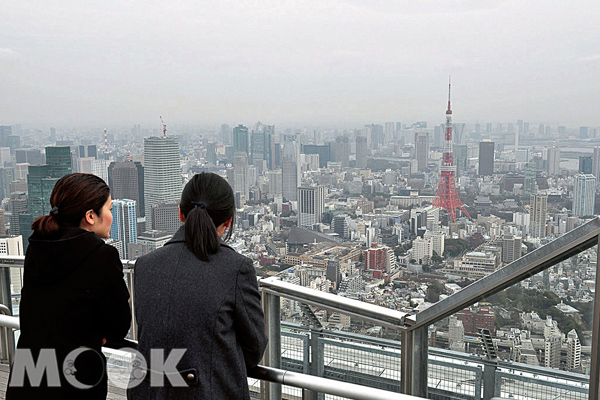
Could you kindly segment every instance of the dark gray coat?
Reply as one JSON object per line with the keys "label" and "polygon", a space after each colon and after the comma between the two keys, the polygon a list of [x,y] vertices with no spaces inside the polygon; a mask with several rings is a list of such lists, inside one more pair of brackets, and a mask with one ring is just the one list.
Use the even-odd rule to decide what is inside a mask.
{"label": "dark gray coat", "polygon": [[136,260],[134,294],[139,337],[139,351],[151,365],[150,349],[165,349],[165,360],[171,349],[178,348],[188,349],[177,366],[178,371],[197,370],[198,381],[188,387],[150,387],[149,373],[142,383],[128,391],[128,398],[141,400],[162,399],[249,399],[247,380],[247,369],[256,366],[261,359],[267,343],[267,339],[255,271],[251,260],[237,253],[227,245],[223,245],[220,252],[211,256],[209,262],[200,261],[185,245],[184,227],[181,227],[165,246]]}

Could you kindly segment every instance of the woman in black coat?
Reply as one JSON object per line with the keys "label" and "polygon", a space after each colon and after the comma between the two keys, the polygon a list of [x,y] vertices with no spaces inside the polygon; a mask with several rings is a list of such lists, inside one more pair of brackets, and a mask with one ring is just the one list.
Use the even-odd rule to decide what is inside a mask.
{"label": "woman in black coat", "polygon": [[[220,241],[229,226],[229,238],[236,209],[233,192],[227,181],[214,173],[201,173],[193,177],[184,189],[179,207],[180,219],[185,223],[165,246],[137,260],[135,270],[136,319],[138,324],[139,351],[149,366],[148,374],[133,372],[127,398],[135,400],[162,399],[249,399],[247,370],[257,365],[261,359],[267,342],[263,315],[254,267],[251,261]],[[165,361],[170,355],[176,363],[170,375],[151,367],[157,351]]]}
{"label": "woman in black coat", "polygon": [[[6,395],[7,400],[24,399],[107,399],[106,361],[100,349],[105,342],[122,340],[128,332],[131,320],[128,291],[123,279],[122,265],[116,248],[105,244],[102,238],[108,238],[112,221],[110,189],[101,178],[90,174],[70,174],[58,180],[51,194],[50,202],[52,209],[49,215],[37,218],[32,225],[33,233],[29,240],[24,267],[24,285],[21,292],[20,315],[20,335]],[[47,366],[43,376],[26,366],[31,359],[38,366],[43,364]]]}

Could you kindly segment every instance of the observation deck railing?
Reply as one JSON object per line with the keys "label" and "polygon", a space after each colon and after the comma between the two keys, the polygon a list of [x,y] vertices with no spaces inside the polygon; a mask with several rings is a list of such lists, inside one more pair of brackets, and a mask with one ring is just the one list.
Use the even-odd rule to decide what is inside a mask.
{"label": "observation deck railing", "polygon": [[[369,385],[423,398],[461,398],[490,400],[502,394],[513,393],[502,388],[506,384],[520,384],[523,397],[535,385],[541,386],[535,398],[546,399],[550,394],[545,388],[553,385],[576,394],[574,398],[600,399],[600,318],[594,318],[591,352],[591,368],[589,377],[550,369],[492,360],[436,349],[428,349],[428,330],[429,326],[482,299],[490,296],[577,254],[600,244],[600,219],[596,218],[588,222],[444,299],[418,314],[412,315],[287,283],[274,278],[259,279],[269,338],[269,344],[263,361],[266,367],[304,372],[317,377],[338,375],[342,380],[358,382],[372,373],[351,373],[352,368],[324,366],[320,360],[327,358],[327,346],[336,346],[388,358],[389,363],[396,365],[394,373],[373,382]],[[360,338],[339,337],[316,326],[303,329],[311,334],[296,332],[280,320],[281,312],[280,302],[283,298],[338,312],[375,324],[400,330],[400,341],[395,347],[388,343],[382,343],[367,336]],[[0,302],[11,308],[10,267],[22,268],[23,257],[0,257]],[[263,384],[263,399],[282,399],[281,382]],[[133,289],[134,262],[124,261],[126,277],[132,296],[132,307],[136,307]],[[304,386],[301,398],[323,399],[320,386]],[[449,376],[461,370],[454,387],[447,387],[441,392],[434,382],[437,376],[440,382],[453,380]],[[282,338],[303,343],[301,350],[286,349],[282,344]],[[282,350],[291,354],[300,351],[303,359],[282,356]],[[600,316],[600,302],[594,301],[594,316]],[[596,269],[596,287],[600,287],[600,274]],[[7,317],[0,315],[0,326]],[[136,330],[132,328],[131,337],[135,339]],[[470,393],[465,393],[465,387],[472,388]],[[347,365],[353,362],[349,359],[344,361]]]}

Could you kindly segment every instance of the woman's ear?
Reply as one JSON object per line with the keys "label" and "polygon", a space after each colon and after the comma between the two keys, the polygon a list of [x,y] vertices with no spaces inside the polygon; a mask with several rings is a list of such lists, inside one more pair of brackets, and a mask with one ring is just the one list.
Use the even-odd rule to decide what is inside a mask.
{"label": "woman's ear", "polygon": [[86,226],[92,226],[95,224],[96,218],[95,212],[92,210],[88,210],[85,214],[81,221],[80,225],[84,230]]}
{"label": "woman's ear", "polygon": [[178,212],[180,221],[185,223],[186,218],[181,210],[181,209],[178,205]]}

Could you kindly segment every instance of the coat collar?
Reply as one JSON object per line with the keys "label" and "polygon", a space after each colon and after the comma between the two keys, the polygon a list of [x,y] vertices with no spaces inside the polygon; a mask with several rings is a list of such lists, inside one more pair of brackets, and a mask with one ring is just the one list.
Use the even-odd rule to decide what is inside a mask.
{"label": "coat collar", "polygon": [[[165,245],[165,246],[170,244],[179,243],[185,243],[185,225],[180,226],[173,236]],[[220,246],[228,248],[233,250],[232,247],[227,244],[222,240],[220,242]]]}

